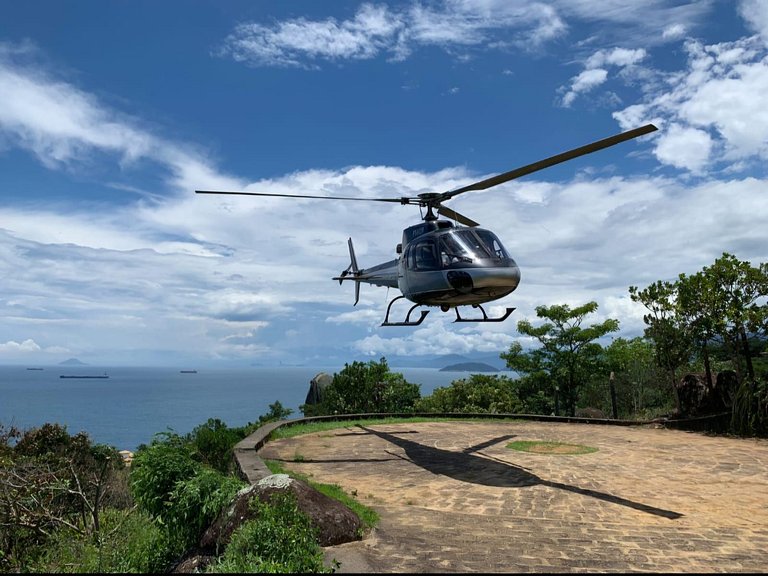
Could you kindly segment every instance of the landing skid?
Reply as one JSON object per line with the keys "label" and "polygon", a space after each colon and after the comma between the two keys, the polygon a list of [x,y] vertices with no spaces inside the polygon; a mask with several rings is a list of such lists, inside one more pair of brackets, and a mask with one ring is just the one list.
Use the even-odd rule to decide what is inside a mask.
{"label": "landing skid", "polygon": [[[416,308],[423,304],[415,304],[409,309],[404,322],[390,322],[389,317],[392,306],[396,301],[406,297],[402,295],[394,298],[388,305],[384,321],[380,326],[418,326],[423,322],[429,312],[428,310],[421,310],[419,320],[411,320],[411,315]],[[482,314],[482,318],[465,318],[461,317],[458,306],[454,308],[456,315],[454,322],[471,322],[475,323],[496,322],[502,322],[507,319],[516,308],[506,308],[506,312],[500,317],[496,318],[489,318],[483,307],[477,303],[471,306],[480,310]]]}
{"label": "landing skid", "polygon": [[415,304],[409,309],[404,322],[389,322],[389,314],[393,303],[398,300],[405,297],[402,295],[396,297],[389,303],[385,317],[385,319],[381,326],[417,326],[421,324],[429,312],[430,311],[420,310],[420,318],[416,321],[411,321],[410,316],[414,309],[422,304]]}
{"label": "landing skid", "polygon": [[501,322],[507,319],[516,308],[506,308],[506,312],[503,316],[496,318],[489,318],[481,305],[477,304],[473,304],[472,307],[480,309],[483,316],[482,318],[461,318],[458,307],[454,308],[456,315],[456,320],[453,322],[474,322],[478,323],[485,322]]}

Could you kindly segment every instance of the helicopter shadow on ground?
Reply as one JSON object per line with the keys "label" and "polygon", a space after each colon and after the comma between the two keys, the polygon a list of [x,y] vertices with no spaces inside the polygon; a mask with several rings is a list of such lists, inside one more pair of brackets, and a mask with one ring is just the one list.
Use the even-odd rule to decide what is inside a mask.
{"label": "helicopter shadow on ground", "polygon": [[[481,456],[474,454],[492,445],[511,439],[515,435],[506,435],[495,438],[460,451],[453,451],[423,444],[401,437],[404,434],[412,434],[417,433],[412,431],[399,432],[395,434],[376,430],[358,424],[359,428],[403,449],[408,461],[436,475],[443,475],[464,482],[504,488],[521,488],[535,486],[546,486],[624,506],[646,513],[670,519],[679,519],[683,514],[637,502],[611,494],[558,482],[543,479],[524,468],[489,456]],[[403,456],[389,453],[399,458]]]}

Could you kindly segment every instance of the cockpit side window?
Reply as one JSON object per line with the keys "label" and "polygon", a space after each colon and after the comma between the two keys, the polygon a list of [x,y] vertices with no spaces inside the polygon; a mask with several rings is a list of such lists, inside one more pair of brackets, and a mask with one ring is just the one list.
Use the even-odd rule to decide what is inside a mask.
{"label": "cockpit side window", "polygon": [[418,242],[411,247],[410,256],[410,265],[417,270],[434,270],[439,267],[435,247],[435,242],[432,240]]}

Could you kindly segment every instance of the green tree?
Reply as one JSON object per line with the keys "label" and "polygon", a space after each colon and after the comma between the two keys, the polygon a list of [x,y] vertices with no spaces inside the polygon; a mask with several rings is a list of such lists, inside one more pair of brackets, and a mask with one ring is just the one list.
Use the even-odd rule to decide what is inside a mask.
{"label": "green tree", "polygon": [[677,294],[676,304],[679,317],[684,329],[694,345],[698,349],[703,362],[708,386],[711,390],[713,386],[712,371],[710,357],[710,345],[713,339],[718,333],[722,333],[722,323],[724,316],[724,300],[715,283],[702,271],[690,276],[681,273],[675,287]]}
{"label": "green tree", "polygon": [[269,411],[265,414],[260,416],[258,421],[260,425],[266,423],[285,419],[293,413],[293,410],[289,408],[285,408],[277,399],[274,403],[269,405]]}
{"label": "green tree", "polygon": [[501,375],[473,374],[467,379],[454,380],[450,386],[436,388],[430,395],[420,399],[416,404],[416,410],[420,412],[459,413],[520,413],[523,405],[516,393],[515,383],[509,377]]}
{"label": "green tree", "polygon": [[658,281],[641,290],[634,286],[629,287],[631,299],[644,305],[649,312],[642,317],[646,325],[645,336],[653,341],[657,365],[665,371],[670,388],[674,394],[676,409],[681,410],[676,385],[680,368],[690,363],[693,345],[693,341],[683,318],[681,318],[677,304],[677,284],[665,281]]}
{"label": "green tree", "polygon": [[71,436],[63,425],[47,423],[22,433],[17,429],[0,427],[0,516],[0,568],[25,571],[33,550],[46,544],[58,529],[66,529],[85,538],[100,538],[102,513],[108,505],[125,505],[113,494],[119,490],[120,479],[125,481],[124,464],[114,447],[92,443],[84,431]]}
{"label": "green tree", "polygon": [[203,463],[225,474],[229,472],[233,465],[232,449],[235,444],[243,438],[242,434],[239,429],[229,428],[222,420],[215,418],[210,418],[203,424],[199,425],[187,436],[186,440],[191,443],[194,450],[192,456]]}
{"label": "green tree", "polygon": [[177,484],[198,475],[204,465],[194,459],[195,448],[191,443],[174,432],[169,431],[155,434],[150,444],[140,446],[135,455],[131,467],[130,481],[132,494],[139,507],[155,517],[162,518],[167,511],[169,502]]}
{"label": "green tree", "polygon": [[[733,255],[725,253],[710,266],[704,267],[702,274],[711,291],[719,295],[720,299],[715,310],[722,315],[714,325],[721,330],[726,342],[731,342],[742,358],[746,369],[746,375],[752,382],[756,378],[749,343],[749,333],[766,335],[768,331],[768,304],[759,304],[768,294],[768,264],[762,263],[756,268],[746,261],[740,261]],[[737,373],[740,371],[737,363]]]}
{"label": "green tree", "polygon": [[674,395],[671,389],[665,385],[655,361],[655,353],[653,343],[644,338],[625,339],[620,337],[613,340],[611,344],[605,348],[604,359],[606,367],[614,376],[614,384],[616,392],[619,417],[646,418],[656,416],[670,411],[675,405]]}
{"label": "green tree", "polygon": [[506,361],[509,368],[524,375],[545,375],[554,389],[555,411],[559,411],[559,399],[562,397],[567,415],[574,416],[579,390],[584,381],[598,369],[602,348],[596,341],[611,332],[617,331],[619,327],[619,320],[611,319],[582,328],[582,324],[586,316],[597,311],[598,306],[595,301],[572,309],[567,305],[540,306],[536,308],[537,317],[548,320],[536,328],[527,320],[521,320],[517,326],[518,332],[540,342],[541,348],[524,351],[519,343],[513,343],[507,353],[502,353],[500,357]]}
{"label": "green tree", "polygon": [[356,362],[346,365],[339,373],[334,374],[333,381],[324,389],[322,401],[316,408],[316,414],[392,413],[412,412],[416,401],[420,398],[419,385],[407,382],[402,374],[391,372],[384,357],[379,362],[371,361],[366,363]]}

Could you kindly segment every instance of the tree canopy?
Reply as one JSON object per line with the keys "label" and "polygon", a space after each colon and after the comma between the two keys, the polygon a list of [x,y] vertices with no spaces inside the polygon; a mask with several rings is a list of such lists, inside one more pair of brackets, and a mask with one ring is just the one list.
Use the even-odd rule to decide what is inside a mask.
{"label": "tree canopy", "polygon": [[559,403],[562,398],[566,414],[573,416],[575,412],[579,388],[599,364],[602,346],[595,341],[619,329],[619,320],[609,319],[582,328],[586,316],[597,311],[597,302],[590,302],[572,309],[567,304],[536,307],[537,317],[545,319],[543,324],[535,326],[527,320],[518,321],[517,329],[523,335],[538,341],[541,347],[525,351],[519,342],[512,343],[508,352],[500,354],[510,369],[534,379],[544,376],[551,386],[555,401],[555,412],[559,412]]}

